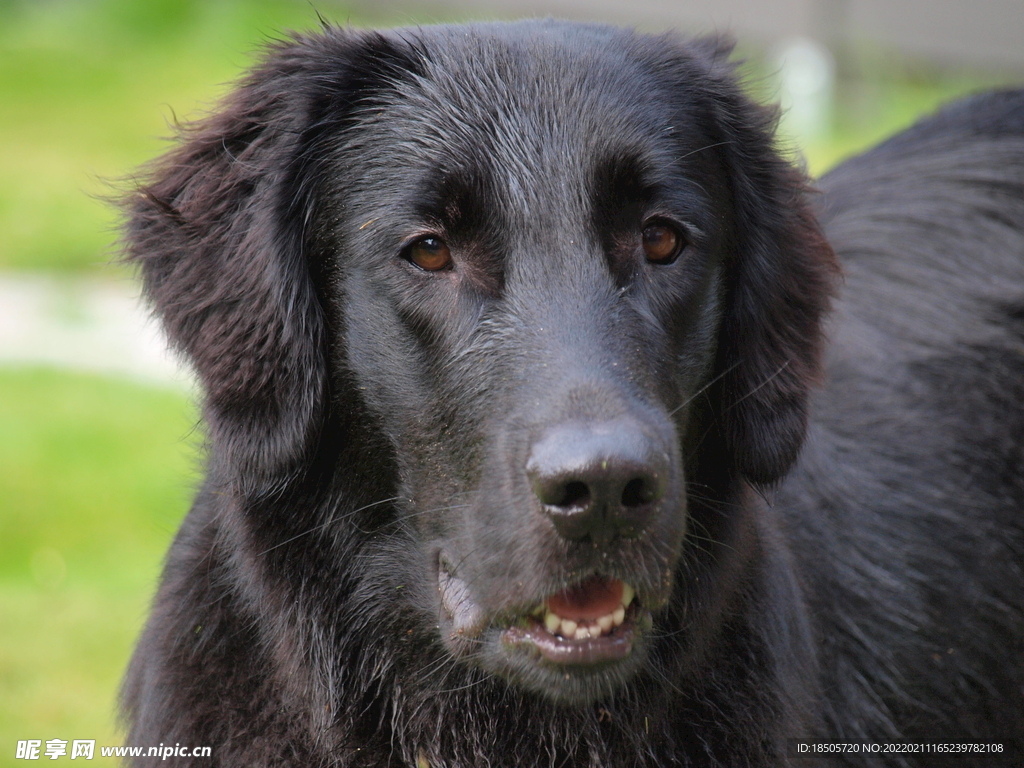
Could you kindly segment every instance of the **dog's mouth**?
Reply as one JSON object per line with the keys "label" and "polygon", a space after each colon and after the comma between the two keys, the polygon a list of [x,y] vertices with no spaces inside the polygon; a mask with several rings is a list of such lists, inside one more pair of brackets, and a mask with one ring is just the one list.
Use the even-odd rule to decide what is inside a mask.
{"label": "dog's mouth", "polygon": [[591,665],[616,661],[628,657],[632,650],[635,631],[635,620],[639,607],[635,600],[635,591],[629,584],[617,579],[595,575],[576,585],[549,596],[537,610],[504,631],[502,641],[511,646],[532,645],[544,660],[561,665]]}
{"label": "dog's mouth", "polygon": [[501,644],[510,650],[519,649],[537,654],[542,661],[561,666],[594,666],[622,660],[630,656],[641,619],[648,616],[637,599],[634,587],[619,579],[596,574],[545,598],[531,610],[491,622],[473,601],[466,585],[442,559],[439,570],[439,588],[442,606],[452,625],[452,640],[477,638],[490,625],[499,630]]}

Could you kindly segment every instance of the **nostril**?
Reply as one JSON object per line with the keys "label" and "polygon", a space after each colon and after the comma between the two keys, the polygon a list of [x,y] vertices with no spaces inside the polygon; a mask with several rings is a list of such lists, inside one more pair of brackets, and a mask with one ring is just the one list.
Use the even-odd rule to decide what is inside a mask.
{"label": "nostril", "polygon": [[527,477],[540,506],[539,511],[546,516],[563,538],[573,541],[589,538],[595,545],[604,546],[617,537],[628,538],[640,537],[662,510],[661,503],[668,490],[671,471],[669,452],[661,447],[666,442],[656,432],[645,430],[637,421],[623,420],[580,425],[564,424],[550,428],[532,445],[525,469]]}
{"label": "nostril", "polygon": [[553,505],[564,508],[577,508],[589,506],[590,501],[590,490],[586,483],[579,481],[571,481],[565,484],[561,498],[553,503]]}
{"label": "nostril", "polygon": [[540,471],[534,472],[533,483],[534,492],[544,505],[568,511],[572,511],[588,506],[591,501],[591,491],[586,482],[562,477],[545,477]]}
{"label": "nostril", "polygon": [[623,506],[629,508],[638,507],[655,501],[658,495],[656,484],[644,478],[637,477],[628,481],[623,489],[621,497],[621,502]]}

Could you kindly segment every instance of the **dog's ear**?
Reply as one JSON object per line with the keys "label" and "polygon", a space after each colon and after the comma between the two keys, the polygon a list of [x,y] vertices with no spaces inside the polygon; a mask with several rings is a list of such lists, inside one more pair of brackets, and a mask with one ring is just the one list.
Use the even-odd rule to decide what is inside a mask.
{"label": "dog's ear", "polygon": [[809,390],[819,380],[823,314],[827,313],[838,275],[838,263],[810,208],[806,175],[780,156],[775,145],[777,110],[757,105],[743,94],[730,61],[731,42],[713,38],[696,41],[693,60],[708,83],[706,109],[711,113],[713,142],[725,168],[732,198],[733,233],[726,258],[727,292],[717,360],[716,414],[727,449],[741,474],[754,483],[769,484],[782,477],[796,458],[806,433]]}
{"label": "dog's ear", "polygon": [[192,362],[205,392],[204,411],[214,458],[226,464],[243,494],[260,494],[278,489],[300,471],[316,445],[328,402],[325,321],[310,262],[307,231],[315,202],[315,170],[307,159],[328,128],[341,126],[363,92],[373,87],[375,70],[394,68],[393,44],[381,37],[329,29],[323,34],[278,43],[211,117],[182,128],[178,146],[157,161],[126,201],[125,256],[140,267],[146,293],[163,322],[171,344]]}

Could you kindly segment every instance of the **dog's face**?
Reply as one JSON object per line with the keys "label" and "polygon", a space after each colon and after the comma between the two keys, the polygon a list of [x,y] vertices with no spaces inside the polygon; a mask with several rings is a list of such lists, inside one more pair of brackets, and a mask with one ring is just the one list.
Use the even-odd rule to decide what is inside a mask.
{"label": "dog's face", "polygon": [[450,47],[374,97],[323,167],[326,218],[317,237],[338,271],[330,295],[337,304],[340,364],[350,370],[393,445],[399,470],[399,505],[422,549],[440,636],[451,652],[559,697],[585,695],[640,663],[648,612],[667,602],[686,524],[685,468],[681,436],[687,432],[687,402],[711,378],[720,313],[728,189],[708,131],[662,87],[637,88],[639,66],[554,44],[542,36],[511,41],[498,51],[487,37]]}
{"label": "dog's face", "polygon": [[[707,43],[685,50],[672,41],[550,22],[524,25],[406,31],[385,37],[332,35],[285,47],[208,130],[202,152],[193,140],[189,179],[164,178],[140,207],[134,237],[173,338],[191,354],[207,388],[214,448],[232,468],[241,497],[256,498],[292,481],[326,444],[331,412],[346,411],[347,441],[358,443],[363,429],[387,445],[387,466],[335,466],[336,474],[386,476],[393,491],[391,535],[404,559],[406,609],[451,657],[558,701],[587,702],[614,690],[644,666],[667,604],[700,616],[715,591],[679,583],[679,574],[714,580],[719,558],[698,556],[730,541],[723,505],[740,477],[768,483],[784,472],[799,446],[831,259],[800,199],[800,179],[772,153],[766,118],[737,93],[720,53]],[[213,315],[233,300],[235,330],[198,312],[185,318],[167,286],[187,283],[173,256],[151,258],[171,209],[203,237],[185,234],[178,252],[209,253],[205,266],[193,266],[192,290],[211,290]],[[224,265],[237,284],[205,289],[200,283]],[[702,519],[687,496],[703,497],[713,519]]]}

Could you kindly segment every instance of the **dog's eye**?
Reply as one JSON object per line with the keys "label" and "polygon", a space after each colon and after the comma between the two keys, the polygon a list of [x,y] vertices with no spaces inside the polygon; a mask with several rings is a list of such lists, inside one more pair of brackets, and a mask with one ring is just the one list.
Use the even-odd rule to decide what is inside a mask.
{"label": "dog's eye", "polygon": [[443,240],[433,237],[424,237],[414,242],[407,247],[404,256],[413,264],[426,271],[438,271],[450,267],[453,262],[449,248]]}
{"label": "dog's eye", "polygon": [[664,222],[656,221],[648,224],[642,231],[642,243],[645,255],[648,261],[657,264],[663,265],[672,263],[679,255],[686,243],[682,234],[674,227]]}

